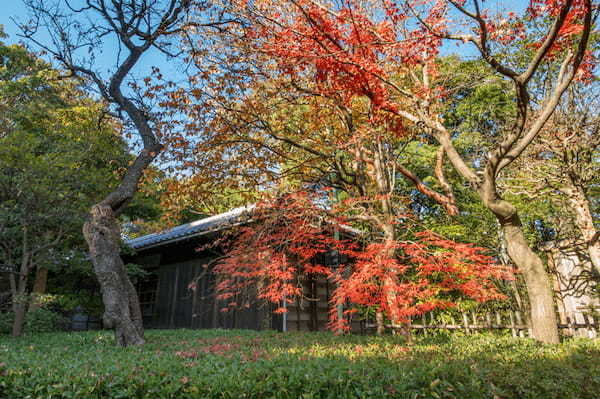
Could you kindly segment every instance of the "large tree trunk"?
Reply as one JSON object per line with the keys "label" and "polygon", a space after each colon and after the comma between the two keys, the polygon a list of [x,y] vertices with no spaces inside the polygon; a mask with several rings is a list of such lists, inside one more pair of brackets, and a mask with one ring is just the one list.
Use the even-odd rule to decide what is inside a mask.
{"label": "large tree trunk", "polygon": [[511,218],[500,220],[507,244],[508,253],[511,258],[523,275],[527,288],[530,305],[532,329],[534,337],[541,342],[550,343],[559,343],[559,336],[551,283],[542,260],[529,246],[524,235],[519,217],[515,212]]}
{"label": "large tree trunk", "polygon": [[517,282],[518,281],[518,277],[515,272],[516,272],[514,264],[512,264],[510,257],[508,253],[507,245],[504,232],[502,226],[498,223],[499,248],[498,249],[499,254],[499,258],[501,262],[504,266],[512,269],[511,273],[514,279],[509,281],[509,284],[516,302],[518,310],[523,311],[527,311],[523,305],[523,301],[520,294],[519,289]]}
{"label": "large tree trunk", "polygon": [[94,205],[91,209],[88,221],[83,225],[83,233],[89,248],[90,256],[94,267],[94,271],[101,287],[105,311],[103,317],[104,327],[115,329],[116,343],[121,346],[140,345],[144,344],[144,333],[142,315],[136,291],[127,274],[126,268],[120,256],[120,230],[116,217],[118,213],[122,211],[137,191],[137,187],[144,171],[162,149],[159,143],[143,150],[128,169],[117,189],[112,192],[98,204]]}
{"label": "large tree trunk", "polygon": [[89,246],[90,254],[96,275],[100,284],[105,308],[103,318],[104,326],[108,328],[114,328],[116,341],[119,346],[144,345],[143,328],[140,308],[136,292],[129,278],[124,264],[120,256],[120,230],[112,208],[107,205],[99,204],[92,207],[90,214],[90,218],[83,227],[84,236]]}
{"label": "large tree trunk", "polygon": [[488,169],[488,177],[478,189],[478,193],[486,206],[496,217],[503,231],[508,254],[523,276],[526,286],[529,299],[532,334],[537,340],[547,343],[559,343],[558,327],[555,309],[552,285],[543,261],[530,247],[523,232],[521,221],[516,208],[511,204],[500,197],[497,193],[492,171]]}
{"label": "large tree trunk", "polygon": [[529,246],[523,232],[521,222],[516,208],[498,195],[496,188],[496,181],[498,170],[498,165],[509,159],[503,155],[499,158],[493,153],[486,167],[483,176],[479,176],[467,165],[453,146],[451,137],[442,126],[443,134],[438,135],[438,140],[445,150],[456,171],[464,177],[472,186],[478,194],[484,204],[496,217],[503,231],[507,246],[507,252],[517,268],[523,275],[527,290],[530,306],[532,331],[535,339],[548,343],[559,343],[559,338],[557,320],[554,306],[552,286],[542,260]]}
{"label": "large tree trunk", "polygon": [[573,210],[575,218],[575,222],[581,233],[583,240],[585,241],[590,260],[595,269],[600,273],[600,239],[593,223],[592,213],[590,209],[589,201],[582,187],[575,185],[570,179],[568,186],[560,190],[567,196],[569,204]]}
{"label": "large tree trunk", "polygon": [[38,267],[36,270],[36,274],[32,292],[33,295],[29,307],[29,311],[34,311],[40,308],[41,305],[40,300],[41,295],[45,294],[46,290],[48,274],[48,269],[43,267]]}

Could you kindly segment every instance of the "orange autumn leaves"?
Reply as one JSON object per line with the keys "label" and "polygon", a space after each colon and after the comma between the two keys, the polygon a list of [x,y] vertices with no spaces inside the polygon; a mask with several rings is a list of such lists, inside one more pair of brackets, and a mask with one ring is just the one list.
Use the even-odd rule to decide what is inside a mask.
{"label": "orange autumn leaves", "polygon": [[[315,123],[315,128],[303,129],[306,120],[293,124],[289,113],[281,112],[282,126],[265,123],[262,116],[241,107],[249,97],[243,97],[232,104],[230,113],[246,117],[227,121],[228,128],[218,141],[219,146],[226,141],[252,143],[251,152],[303,151],[318,159],[340,160],[334,157],[344,150],[350,165],[363,165],[356,169],[370,179],[369,146],[381,135],[404,136],[409,125],[416,130],[443,129],[443,103],[448,95],[443,82],[437,82],[436,60],[445,39],[481,45],[485,54],[491,46],[506,46],[517,40],[531,39],[531,47],[539,46],[545,37],[528,36],[527,18],[544,18],[563,9],[564,1],[532,1],[528,13],[521,16],[510,14],[500,21],[481,9],[481,25],[471,22],[461,39],[452,38],[456,24],[449,16],[449,9],[462,6],[465,2],[433,1],[354,1],[332,2],[305,0],[278,2],[256,0],[245,4],[250,22],[245,50],[263,56],[265,81],[286,80],[298,90],[281,99],[295,105],[303,100],[303,94],[317,98],[331,110],[346,108],[346,117],[369,121],[358,127],[353,123],[348,126],[348,138],[339,145],[330,133],[321,141],[313,140],[333,128]],[[497,268],[480,248],[444,240],[426,231],[388,242],[376,238],[361,246],[333,239],[330,229],[315,223],[317,213],[310,201],[283,197],[267,203],[252,226],[243,227],[228,249],[227,258],[215,269],[221,278],[219,290],[230,306],[247,306],[256,292],[259,299],[274,302],[283,312],[282,304],[302,295],[297,276],[318,275],[335,280],[337,285],[332,304],[332,324],[341,328],[347,319],[337,320],[336,304],[351,304],[378,308],[386,312],[390,319],[402,320],[438,308],[450,306],[461,296],[483,301],[500,297],[492,282],[498,278],[507,278],[506,271]],[[551,57],[556,51],[566,51],[572,37],[579,33],[586,2],[574,1],[569,15],[559,31],[555,46],[544,56]],[[333,249],[352,258],[352,272],[343,278],[339,271],[314,261]],[[244,173],[255,169],[264,175],[267,167],[247,157],[257,168],[244,168]],[[237,174],[238,157],[249,147],[238,146],[230,158],[235,158]],[[303,107],[315,114],[317,101],[304,100]],[[287,160],[270,167],[277,171],[298,159]],[[583,76],[591,70],[595,60],[590,59],[586,69],[582,66]],[[381,192],[371,189],[363,195],[374,197]],[[355,309],[351,305],[347,311],[348,318]],[[298,173],[306,180],[313,175]],[[484,41],[481,30],[490,35]],[[239,131],[247,131],[247,137],[241,137]],[[272,112],[266,122],[276,119]],[[323,150],[316,143],[325,143]],[[290,144],[289,149],[280,143]]]}
{"label": "orange autumn leaves", "polygon": [[[495,264],[483,248],[444,239],[428,231],[417,233],[412,240],[406,239],[360,243],[361,238],[357,231],[348,228],[343,218],[332,217],[329,212],[319,207],[312,196],[304,191],[261,203],[252,214],[252,223],[242,227],[225,242],[226,256],[214,269],[218,277],[217,296],[227,304],[226,309],[249,306],[257,299],[275,304],[278,312],[286,312],[285,304],[292,304],[304,296],[302,281],[310,278],[331,280],[334,287],[330,302],[330,327],[337,331],[349,329],[349,321],[359,306],[375,307],[382,310],[391,319],[402,321],[435,309],[451,307],[461,298],[470,298],[480,302],[503,298],[494,285],[494,280],[511,278],[509,271]],[[344,318],[338,319],[337,305],[345,305]],[[332,262],[332,256],[338,256],[339,266]],[[341,238],[335,238],[334,230],[341,232]]]}

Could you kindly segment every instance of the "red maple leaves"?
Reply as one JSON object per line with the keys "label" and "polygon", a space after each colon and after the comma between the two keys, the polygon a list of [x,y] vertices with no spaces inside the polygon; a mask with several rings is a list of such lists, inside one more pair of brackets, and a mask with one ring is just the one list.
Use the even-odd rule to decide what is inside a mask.
{"label": "red maple leaves", "polygon": [[277,312],[284,312],[283,303],[291,301],[302,294],[302,289],[297,280],[298,276],[315,275],[330,276],[331,270],[326,266],[314,261],[317,256],[348,243],[341,240],[335,240],[331,234],[321,226],[316,206],[310,201],[306,193],[297,193],[274,200],[261,203],[252,214],[252,224],[241,227],[226,246],[227,257],[215,267],[215,272],[219,277],[218,289],[220,299],[228,301],[228,307],[243,306],[249,303],[254,297],[279,305]]}
{"label": "red maple leaves", "polygon": [[[281,70],[291,74],[303,74],[310,70],[316,71],[314,77],[322,93],[343,95],[347,103],[355,96],[367,96],[377,107],[384,106],[389,101],[385,85],[378,76],[385,76],[382,62],[388,55],[390,45],[395,45],[396,37],[391,25],[386,21],[378,23],[367,17],[367,12],[359,7],[344,6],[334,12],[320,7],[311,1],[298,1],[290,24],[278,24],[279,29],[274,33],[271,25],[265,25],[258,35],[269,39],[261,43],[261,50],[271,56]],[[408,56],[407,61],[413,59]]]}
{"label": "red maple leaves", "polygon": [[[381,309],[392,321],[405,322],[411,318],[436,309],[452,307],[459,298],[469,298],[482,302],[505,297],[493,286],[495,280],[512,278],[507,270],[495,264],[491,258],[485,254],[485,249],[444,239],[429,231],[423,231],[416,234],[415,240],[400,240],[392,242],[371,243],[363,250],[345,252],[355,260],[351,267],[352,272],[346,276],[339,272],[334,276],[337,287],[334,293],[333,303],[361,305]],[[338,319],[338,314],[332,307],[331,316],[331,327],[337,330],[348,328],[347,318]],[[356,312],[356,308],[352,306],[345,311],[346,316]]]}
{"label": "red maple leaves", "polygon": [[[401,322],[434,309],[453,306],[458,298],[470,298],[479,301],[504,298],[494,286],[494,280],[510,278],[506,270],[496,265],[483,248],[444,239],[428,231],[420,232],[411,240],[373,242],[364,246],[359,244],[360,237],[354,232],[346,234],[346,238],[335,239],[333,229],[347,230],[342,219],[333,217],[326,211],[318,207],[307,193],[295,193],[260,205],[254,214],[252,224],[244,227],[229,242],[224,260],[216,266],[215,271],[219,277],[218,291],[220,299],[227,301],[227,308],[247,305],[255,298],[277,304],[277,312],[286,312],[285,305],[293,303],[304,294],[301,281],[308,276],[330,279],[336,286],[330,301],[330,327],[336,331],[349,328],[348,320],[357,310],[357,306],[375,307],[383,311],[391,319]],[[334,250],[347,261],[337,266],[318,262]],[[337,305],[345,306],[345,317],[338,319]]]}
{"label": "red maple leaves", "polygon": [[[476,11],[468,12],[466,3],[441,0],[382,1],[378,8],[371,3],[344,1],[333,7],[310,0],[289,0],[289,13],[266,12],[254,33],[257,48],[271,57],[277,70],[296,77],[305,77],[313,73],[321,93],[326,96],[339,95],[348,103],[355,97],[367,97],[375,109],[382,109],[396,114],[401,107],[396,97],[399,93],[393,82],[399,75],[409,73],[411,67],[428,65],[430,74],[434,72],[433,60],[437,57],[444,42],[463,37],[465,41],[488,42],[506,45],[534,33],[523,23],[528,19],[557,18],[565,6],[565,0],[531,0],[526,15],[519,16],[513,12],[493,17],[485,9],[477,10],[477,15],[470,23],[481,17],[481,24],[472,26],[464,33],[464,21],[460,21],[455,14],[462,15],[458,8],[473,16]],[[584,0],[573,0],[563,23],[547,57],[572,46],[576,38],[583,30],[583,17],[590,11]],[[588,56],[582,73],[589,75],[594,60]],[[533,35],[527,40],[534,40],[534,45],[541,45],[546,38]],[[413,87],[411,96],[429,87]],[[472,39],[475,32],[480,38]],[[252,3],[263,4],[265,0]]]}

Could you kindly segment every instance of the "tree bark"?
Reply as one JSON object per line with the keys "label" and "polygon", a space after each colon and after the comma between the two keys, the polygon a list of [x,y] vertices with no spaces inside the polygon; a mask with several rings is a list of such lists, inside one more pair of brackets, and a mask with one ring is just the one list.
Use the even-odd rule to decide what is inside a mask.
{"label": "tree bark", "polygon": [[512,269],[511,273],[514,279],[509,281],[510,286],[513,292],[513,294],[517,303],[517,308],[521,311],[526,311],[523,305],[523,302],[519,290],[517,282],[518,277],[515,272],[515,268],[511,261],[507,248],[507,244],[503,228],[498,223],[499,249],[498,247],[500,261],[503,265]]}
{"label": "tree bark", "polygon": [[501,219],[500,223],[506,239],[508,253],[511,258],[523,275],[527,288],[530,305],[532,328],[533,335],[537,340],[547,343],[559,343],[558,329],[551,283],[542,260],[529,246],[524,235],[518,214],[515,212],[510,219]]}
{"label": "tree bark", "polygon": [[[375,180],[381,200],[380,199],[382,213],[383,213],[380,227],[383,233],[384,245],[381,255],[383,261],[396,258],[396,242],[395,217],[391,196],[393,192],[393,183],[388,176],[396,177],[387,167],[389,165],[386,161],[385,151],[381,142],[378,141],[375,153],[374,164]],[[397,267],[390,267],[386,272],[383,284],[383,289],[386,296],[386,300],[389,311],[389,317],[395,333],[398,326],[402,324],[401,332],[410,343],[411,337],[410,321],[402,323],[400,323],[397,286],[399,277]],[[382,334],[384,330],[383,326],[378,325],[378,334]]]}
{"label": "tree bark", "polygon": [[34,284],[32,292],[33,296],[30,303],[29,307],[29,311],[34,311],[40,308],[41,305],[39,296],[45,294],[46,290],[48,273],[48,269],[43,267],[37,267],[36,274]]}
{"label": "tree bark", "polygon": [[593,267],[600,273],[600,239],[593,223],[592,213],[590,209],[589,201],[582,187],[576,185],[570,177],[568,186],[560,190],[567,196],[569,204],[573,210],[576,224],[581,233],[582,237],[585,242],[588,254]]}
{"label": "tree bark", "polygon": [[27,307],[27,303],[26,292],[31,259],[31,253],[29,252],[28,231],[26,226],[23,231],[22,248],[22,255],[18,278],[16,285],[12,284],[16,289],[13,293],[13,306],[15,317],[13,322],[12,335],[14,337],[19,337],[22,335],[24,328],[25,315]]}
{"label": "tree bark", "polygon": [[14,318],[12,332],[12,337],[19,337],[23,334],[25,317],[26,311],[26,304],[21,297],[18,303],[15,304],[14,309]]}
{"label": "tree bark", "polygon": [[27,283],[27,276],[22,274],[19,278],[18,283],[16,295],[13,295],[13,304],[14,318],[12,332],[12,337],[19,337],[23,334],[25,318],[27,307],[26,289]]}
{"label": "tree bark", "polygon": [[105,309],[103,317],[103,321],[105,328],[115,328],[115,337],[117,344],[121,346],[140,345],[144,344],[142,319],[136,292],[129,278],[124,264],[120,256],[120,230],[114,212],[109,205],[97,204],[92,207],[89,220],[84,224],[83,233],[89,247],[94,270],[100,285]]}
{"label": "tree bark", "polygon": [[382,311],[377,311],[376,314],[376,323],[377,327],[376,334],[380,336],[384,335],[385,331],[384,316]]}
{"label": "tree bark", "polygon": [[521,222],[516,208],[510,203],[501,198],[496,189],[496,182],[499,159],[494,156],[489,161],[481,178],[476,175],[466,164],[455,149],[448,134],[438,135],[438,139],[445,149],[449,159],[455,168],[472,186],[478,194],[484,204],[495,216],[503,231],[507,246],[507,252],[517,268],[523,275],[529,299],[533,337],[540,341],[547,343],[558,343],[559,339],[557,319],[554,306],[552,285],[542,260],[530,247],[523,232]]}

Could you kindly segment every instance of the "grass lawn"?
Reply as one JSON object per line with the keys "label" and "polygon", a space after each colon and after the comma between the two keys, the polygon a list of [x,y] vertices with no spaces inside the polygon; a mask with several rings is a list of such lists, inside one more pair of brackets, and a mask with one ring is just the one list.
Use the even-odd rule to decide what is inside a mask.
{"label": "grass lawn", "polygon": [[486,335],[421,338],[407,346],[400,337],[348,336],[338,337],[328,333],[286,333],[231,330],[147,330],[147,346],[123,349],[114,347],[110,332],[58,333],[31,335],[17,341],[0,335],[0,398],[88,398],[101,397],[124,398],[379,398],[387,397],[413,398],[600,398],[600,340],[569,340],[558,346],[541,345],[531,340]]}

